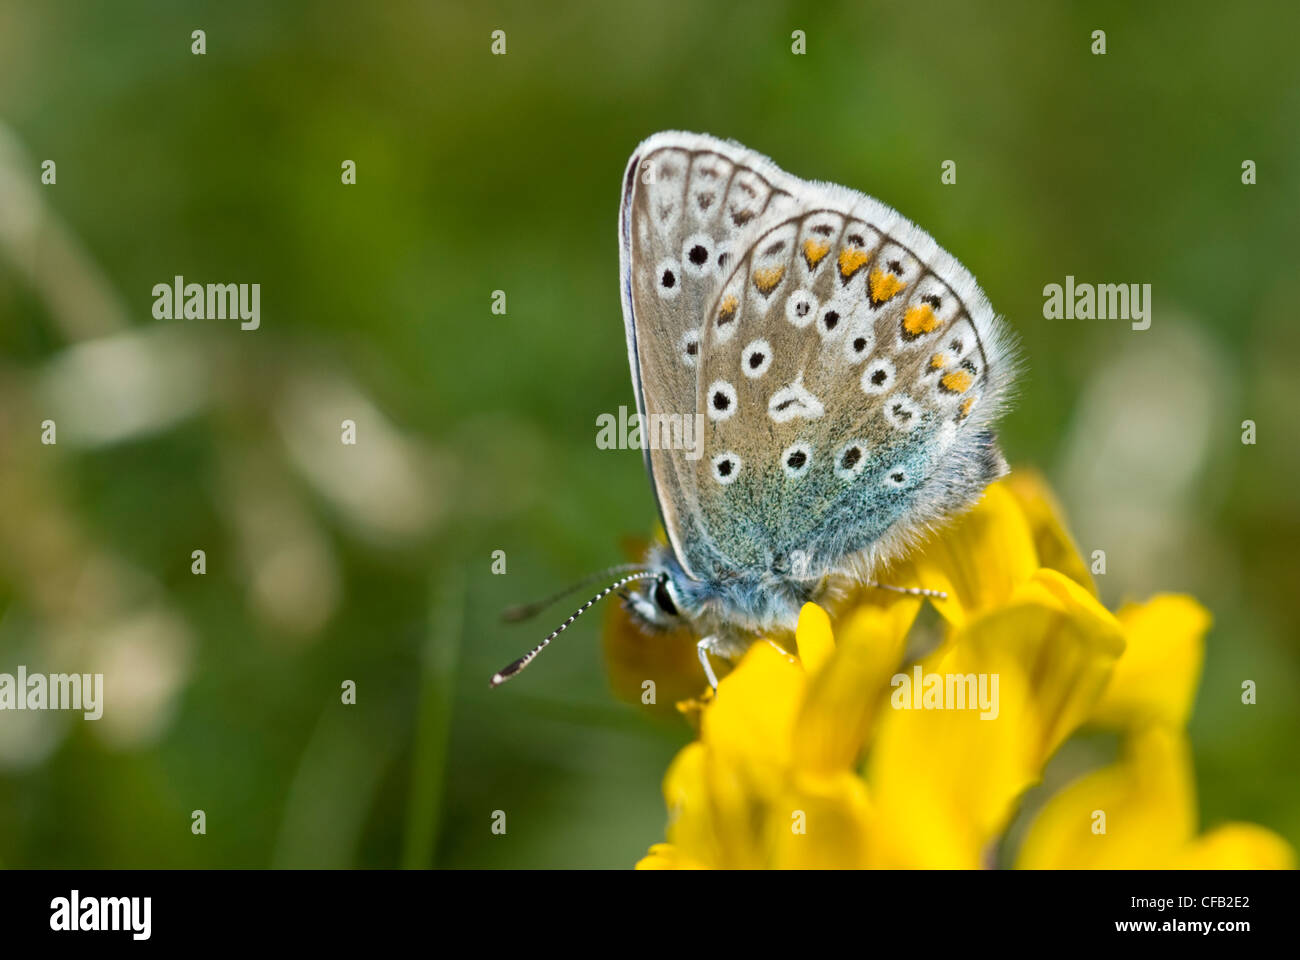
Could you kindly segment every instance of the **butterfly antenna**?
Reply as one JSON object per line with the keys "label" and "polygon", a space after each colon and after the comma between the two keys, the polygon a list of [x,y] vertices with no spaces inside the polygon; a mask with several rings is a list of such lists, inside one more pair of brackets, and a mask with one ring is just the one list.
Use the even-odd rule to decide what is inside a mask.
{"label": "butterfly antenna", "polygon": [[644,565],[630,563],[617,565],[597,572],[585,577],[557,592],[543,599],[510,607],[502,611],[501,618],[504,622],[518,622],[529,619],[575,591],[594,582],[616,574],[634,571],[646,571]]}
{"label": "butterfly antenna", "polygon": [[587,601],[535,647],[527,653],[493,675],[490,681],[490,688],[496,688],[523,670],[561,633],[592,606],[626,584],[634,581],[656,579],[664,574],[647,571],[641,571],[620,578]]}
{"label": "butterfly antenna", "polygon": [[901,593],[907,595],[940,599],[947,599],[948,594],[944,591],[913,587],[905,587],[873,582],[865,582],[864,586]]}

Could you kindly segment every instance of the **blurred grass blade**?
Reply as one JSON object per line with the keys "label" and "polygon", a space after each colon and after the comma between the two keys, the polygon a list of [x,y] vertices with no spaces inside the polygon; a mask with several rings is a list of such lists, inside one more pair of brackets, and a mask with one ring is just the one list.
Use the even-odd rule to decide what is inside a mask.
{"label": "blurred grass blade", "polygon": [[422,869],[434,866],[454,700],[455,674],[460,649],[465,599],[464,572],[458,567],[447,567],[434,578],[431,591],[429,625],[421,655],[420,684],[417,720],[412,751],[411,784],[401,863],[405,869]]}

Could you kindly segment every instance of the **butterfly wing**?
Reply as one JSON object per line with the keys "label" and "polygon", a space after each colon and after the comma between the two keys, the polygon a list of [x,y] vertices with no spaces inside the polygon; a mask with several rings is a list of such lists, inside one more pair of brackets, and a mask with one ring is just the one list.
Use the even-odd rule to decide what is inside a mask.
{"label": "butterfly wing", "polygon": [[872,198],[835,185],[808,183],[784,174],[774,182],[793,196],[794,213],[764,218],[761,231],[737,259],[705,329],[697,402],[709,417],[704,456],[696,466],[701,518],[719,552],[737,567],[810,577],[848,568],[872,570],[941,518],[972,503],[1006,467],[988,429],[1003,403],[1015,367],[1008,336],[971,275],[921,230]]}
{"label": "butterfly wing", "polygon": [[[663,519],[679,560],[696,578],[715,579],[741,573],[814,578],[836,570],[873,568],[938,519],[969,504],[1005,467],[989,430],[1015,371],[1009,337],[969,273],[926,234],[880,202],[845,187],[802,181],[739,145],[690,134],[659,134],[641,146],[628,168],[622,222],[624,298],[633,375],[642,412],[697,410],[706,416],[702,457],[688,458],[678,449],[647,453]],[[703,237],[712,271],[693,271],[684,265]],[[634,175],[656,156],[661,162],[649,184],[639,185]],[[675,295],[664,281],[681,270],[686,281]]]}
{"label": "butterfly wing", "polygon": [[[750,244],[764,220],[792,207],[792,197],[778,190],[749,162],[749,151],[705,136],[667,131],[649,138],[636,149],[626,169],[620,217],[620,257],[623,306],[632,380],[646,441],[646,460],[664,526],[679,562],[688,574],[698,579],[708,575],[718,559],[699,520],[696,420],[702,325],[717,303],[718,292],[733,269],[736,255]],[[681,442],[689,436],[696,444]]]}

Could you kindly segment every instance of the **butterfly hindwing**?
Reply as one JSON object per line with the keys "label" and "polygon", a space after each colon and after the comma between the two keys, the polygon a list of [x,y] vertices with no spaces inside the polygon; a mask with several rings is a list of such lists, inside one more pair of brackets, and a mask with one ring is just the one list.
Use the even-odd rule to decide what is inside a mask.
{"label": "butterfly hindwing", "polygon": [[[651,452],[651,468],[673,546],[697,576],[716,577],[735,570],[814,575],[839,569],[864,551],[873,565],[938,517],[971,502],[1002,467],[988,430],[1013,370],[1005,335],[971,276],[926,234],[877,201],[843,187],[803,182],[739,146],[692,135],[656,135],[683,138],[679,149],[659,148],[685,175],[679,193],[681,221],[655,235],[656,192],[633,193],[629,227],[642,243],[633,243],[630,269],[643,401],[650,410],[696,408],[706,415],[702,457],[690,461],[677,451]],[[698,178],[690,174],[701,155],[725,166],[730,182],[722,210],[701,232],[731,256],[731,266],[657,304],[649,299],[654,276],[686,239]],[[674,366],[664,347],[678,342],[686,329],[698,337],[692,363]],[[747,182],[764,201],[737,208]],[[689,401],[681,393],[689,383],[696,393]]]}

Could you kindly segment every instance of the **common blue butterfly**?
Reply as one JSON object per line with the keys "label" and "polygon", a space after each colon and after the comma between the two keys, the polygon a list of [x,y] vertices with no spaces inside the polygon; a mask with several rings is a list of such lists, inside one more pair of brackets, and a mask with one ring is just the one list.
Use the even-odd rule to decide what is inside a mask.
{"label": "common blue butterfly", "polygon": [[1017,371],[1012,338],[969,272],[922,230],[872,197],[834,184],[800,180],[740,144],[689,132],[660,132],[639,144],[626,167],[619,220],[620,282],[632,382],[640,415],[705,416],[702,457],[670,446],[644,450],[668,544],[652,546],[645,561],[597,594],[534,649],[492,677],[494,687],[520,671],[588,607],[618,589],[632,614],[650,627],[690,626],[698,636],[703,672],[716,688],[710,654],[734,659],[756,637],[792,631],[803,603],[837,597],[854,585],[875,584],[876,573],[944,519],[968,507],[1007,469],[991,430]]}

